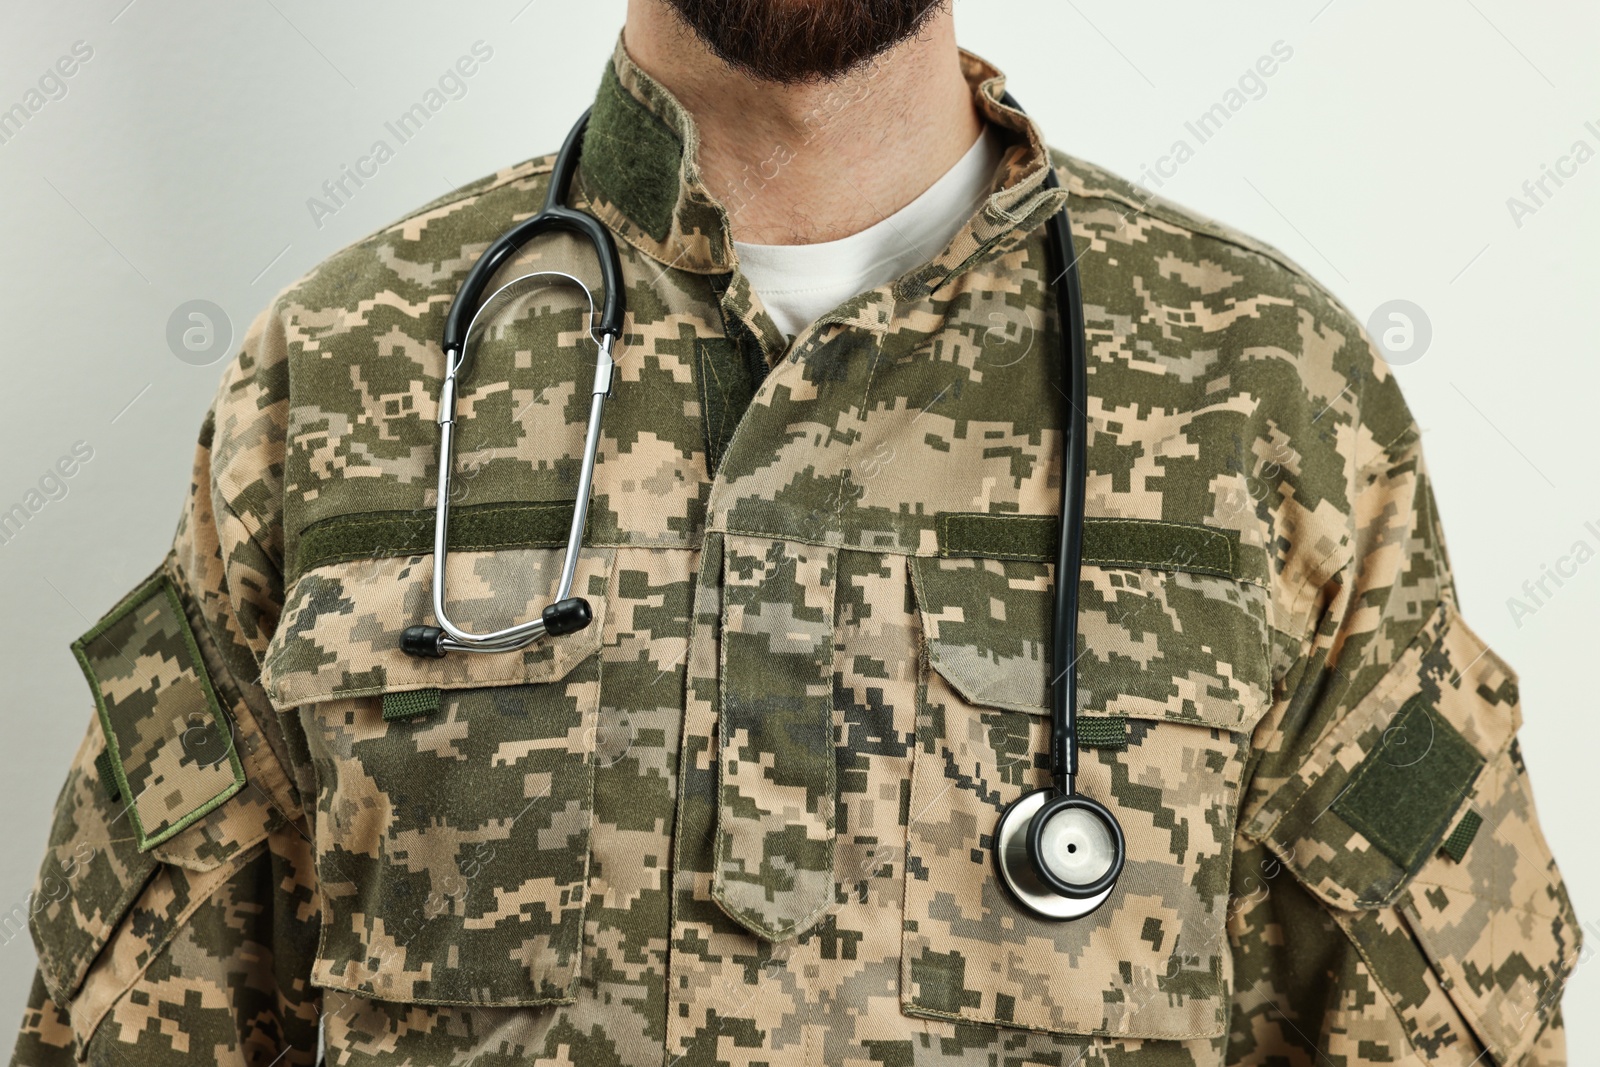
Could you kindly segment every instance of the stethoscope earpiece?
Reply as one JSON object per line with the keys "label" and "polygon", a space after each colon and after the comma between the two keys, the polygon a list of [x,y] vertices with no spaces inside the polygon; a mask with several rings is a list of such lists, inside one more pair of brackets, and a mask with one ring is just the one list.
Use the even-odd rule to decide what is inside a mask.
{"label": "stethoscope earpiece", "polygon": [[1107,900],[1124,866],[1125,844],[1120,824],[1106,807],[1087,797],[1059,792],[1053,787],[1029,792],[1005,808],[995,832],[994,853],[1000,879],[1020,905],[1040,918],[1057,921],[1075,920],[1092,912]]}

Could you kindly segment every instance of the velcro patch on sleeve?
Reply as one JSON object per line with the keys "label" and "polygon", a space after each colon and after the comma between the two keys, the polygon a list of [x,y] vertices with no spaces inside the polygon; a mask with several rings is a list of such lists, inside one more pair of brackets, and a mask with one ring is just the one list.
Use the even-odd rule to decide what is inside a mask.
{"label": "velcro patch on sleeve", "polygon": [[141,853],[174,836],[237,793],[246,782],[227,713],[219,704],[174,583],[163,573],[141,586],[71,646],[93,692],[115,788],[128,809]]}
{"label": "velcro patch on sleeve", "polygon": [[1483,756],[1422,697],[1413,697],[1402,708],[1378,745],[1362,762],[1332,809],[1404,870],[1414,870],[1424,856],[1438,846],[1449,823],[1466,796],[1485,762]]}

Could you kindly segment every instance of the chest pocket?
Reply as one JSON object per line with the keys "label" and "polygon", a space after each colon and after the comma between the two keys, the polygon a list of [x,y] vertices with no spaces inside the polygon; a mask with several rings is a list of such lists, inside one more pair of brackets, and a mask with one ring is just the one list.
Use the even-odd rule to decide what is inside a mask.
{"label": "chest pocket", "polygon": [[[318,784],[314,837],[324,922],[312,979],[319,985],[390,1001],[435,1004],[536,1005],[570,1001],[579,969],[587,882],[601,645],[614,549],[585,548],[572,590],[589,599],[595,619],[585,630],[507,654],[450,653],[443,659],[413,659],[399,650],[402,629],[430,621],[431,555],[338,562],[306,572],[296,581],[262,676],[279,710],[298,709]],[[553,597],[563,553],[549,547],[451,552],[451,614],[471,631],[484,632],[532,617]]]}
{"label": "chest pocket", "polygon": [[907,1013],[1069,1034],[1184,1040],[1225,1034],[1229,956],[1224,929],[1236,809],[1250,730],[1267,708],[1270,694],[1266,589],[1250,581],[1230,536],[1201,527],[1174,527],[1155,536],[1179,551],[1150,552],[1153,524],[1089,524],[1080,593],[1079,790],[1114,811],[1126,836],[1127,866],[1107,903],[1087,917],[1059,924],[1033,918],[1010,899],[994,871],[992,836],[1002,810],[1019,795],[1049,784],[1047,758],[1053,566],[1042,561],[1055,536],[1036,537],[1022,525],[1039,520],[1010,516],[998,538],[969,537],[941,522],[941,556],[913,559],[912,576],[927,649],[910,802],[901,992]]}

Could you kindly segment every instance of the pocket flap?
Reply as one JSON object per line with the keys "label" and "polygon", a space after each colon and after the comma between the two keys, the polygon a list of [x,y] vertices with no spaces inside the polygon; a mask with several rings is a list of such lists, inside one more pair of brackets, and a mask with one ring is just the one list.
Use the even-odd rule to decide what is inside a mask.
{"label": "pocket flap", "polygon": [[[1079,594],[1079,710],[1085,724],[1140,718],[1246,730],[1265,712],[1271,696],[1266,590],[1255,582],[1256,569],[1232,538],[1210,528],[1135,520],[1105,520],[1090,524]],[[967,701],[989,707],[1047,715],[1053,668],[1054,566],[1043,557],[1054,552],[1054,517],[940,515],[940,557],[914,557],[910,565],[930,663]]]}
{"label": "pocket flap", "polygon": [[[439,659],[415,658],[400,650],[400,634],[409,626],[435,623],[431,605],[433,554],[339,561],[302,573],[289,591],[281,622],[268,648],[262,671],[262,683],[279,709],[336,698],[357,697],[430,688],[457,689],[557,681],[600,647],[606,587],[613,549],[586,547],[579,556],[572,594],[589,599],[594,617],[587,629],[513,652],[485,655],[454,653]],[[450,553],[448,599],[453,621],[473,632],[491,632],[535,617],[554,597],[564,553],[546,548],[504,548]]]}

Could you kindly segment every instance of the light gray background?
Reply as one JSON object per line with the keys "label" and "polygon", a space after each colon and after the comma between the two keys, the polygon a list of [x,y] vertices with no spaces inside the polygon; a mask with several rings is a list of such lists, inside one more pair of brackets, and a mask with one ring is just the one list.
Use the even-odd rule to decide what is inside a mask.
{"label": "light gray background", "polygon": [[[475,3],[146,0],[37,4],[6,0],[0,34],[0,111],[14,103],[78,40],[94,55],[0,152],[0,318],[6,354],[0,433],[0,512],[17,502],[79,440],[95,455],[0,553],[0,663],[7,701],[0,759],[0,917],[24,902],[41,855],[54,796],[92,708],[67,644],[162,558],[186,491],[196,432],[222,367],[182,363],[165,340],[170,313],[192,298],[224,307],[238,337],[271,296],[331,252],[475,176],[552,149],[592,95],[622,19],[622,1],[484,0]],[[956,11],[962,43],[998,63],[1056,146],[1135,178],[1178,140],[1278,40],[1294,55],[1160,191],[1277,245],[1321,279],[1363,319],[1389,299],[1412,300],[1432,321],[1432,346],[1397,371],[1422,427],[1469,621],[1523,676],[1524,744],[1544,822],[1592,941],[1600,931],[1600,864],[1592,850],[1600,721],[1593,685],[1600,561],[1589,561],[1533,614],[1515,621],[1506,603],[1581,540],[1600,550],[1595,424],[1600,158],[1586,163],[1518,226],[1506,201],[1581,139],[1600,151],[1600,79],[1592,56],[1600,21],[1593,5],[1492,0],[1274,0],[1215,5],[1088,0],[963,0]],[[335,215],[315,225],[306,203],[480,39],[494,58]],[[1571,983],[1566,1010],[1579,1063],[1600,1040],[1600,968],[1583,965]],[[35,956],[26,935],[0,943],[0,1033],[18,1019]]]}

